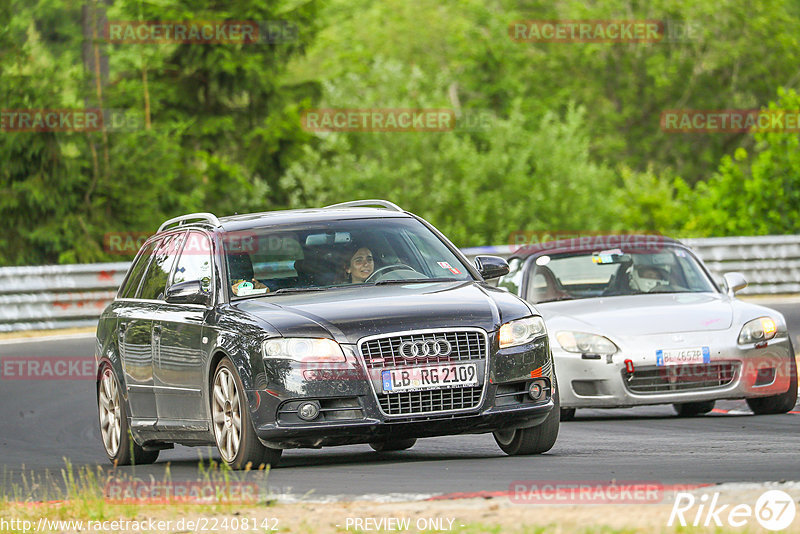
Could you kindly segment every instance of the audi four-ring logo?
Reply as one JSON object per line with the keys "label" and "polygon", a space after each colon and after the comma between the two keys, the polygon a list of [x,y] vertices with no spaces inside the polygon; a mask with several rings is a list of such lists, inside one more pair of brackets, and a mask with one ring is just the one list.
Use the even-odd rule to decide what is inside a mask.
{"label": "audi four-ring logo", "polygon": [[452,351],[452,346],[450,342],[442,338],[420,341],[407,341],[402,343],[399,348],[400,356],[406,359],[412,359],[434,357],[440,357],[449,355]]}

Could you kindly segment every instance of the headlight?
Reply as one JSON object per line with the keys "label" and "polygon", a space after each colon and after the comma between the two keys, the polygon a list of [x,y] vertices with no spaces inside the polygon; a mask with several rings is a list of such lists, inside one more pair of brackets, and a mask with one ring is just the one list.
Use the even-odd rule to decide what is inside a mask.
{"label": "headlight", "polygon": [[761,317],[745,323],[739,335],[738,342],[740,344],[756,343],[771,339],[776,336],[777,326],[774,320],[769,317]]}
{"label": "headlight", "polygon": [[527,318],[511,321],[502,325],[499,332],[499,344],[500,348],[507,348],[525,344],[546,333],[546,329],[543,319],[538,316],[533,316]]}
{"label": "headlight", "polygon": [[342,362],[346,361],[345,357],[340,345],[331,339],[321,338],[277,338],[264,341],[263,346],[264,358],[276,358],[289,359],[304,362]]}
{"label": "headlight", "polygon": [[609,355],[617,352],[618,348],[613,342],[604,336],[588,333],[568,331],[562,331],[557,333],[557,339],[562,348],[569,352],[588,354]]}

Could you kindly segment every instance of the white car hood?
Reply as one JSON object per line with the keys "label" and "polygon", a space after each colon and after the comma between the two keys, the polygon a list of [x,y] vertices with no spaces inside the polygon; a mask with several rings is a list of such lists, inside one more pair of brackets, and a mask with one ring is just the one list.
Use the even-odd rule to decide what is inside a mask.
{"label": "white car hood", "polygon": [[725,330],[731,327],[733,319],[733,307],[728,295],[713,293],[677,293],[673,294],[652,294],[606,297],[544,303],[535,305],[546,321],[551,331],[569,328],[592,332],[605,333],[624,337],[679,332],[696,332]]}

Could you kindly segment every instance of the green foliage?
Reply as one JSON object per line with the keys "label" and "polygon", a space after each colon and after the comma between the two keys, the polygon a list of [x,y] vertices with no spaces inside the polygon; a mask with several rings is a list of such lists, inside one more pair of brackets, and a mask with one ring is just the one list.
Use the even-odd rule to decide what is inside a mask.
{"label": "green foliage", "polygon": [[[15,0],[6,10],[8,23],[0,32],[0,91],[4,109],[72,109],[95,108],[122,110],[136,120],[126,128],[101,132],[1,132],[0,157],[6,163],[0,171],[0,213],[8,228],[0,239],[0,264],[22,264],[105,261],[118,258],[103,251],[104,233],[153,231],[163,219],[192,210],[214,211],[221,214],[257,210],[285,205],[287,196],[278,185],[280,176],[310,136],[300,128],[298,104],[309,101],[318,91],[314,83],[291,84],[282,77],[290,57],[301,54],[316,32],[316,2],[287,3],[268,0],[241,0],[221,6],[218,2],[171,0],[156,3],[133,0],[118,0],[112,4],[87,2],[89,17],[113,21],[247,20],[282,21],[297,28],[297,38],[279,43],[237,44],[107,44],[98,21],[98,39],[84,35],[81,5],[61,0]],[[94,55],[107,56],[108,68],[99,93],[95,84]]]}
{"label": "green foliage", "polygon": [[[445,232],[457,244],[461,246],[508,242],[511,232],[545,230],[599,230],[607,228],[614,174],[608,168],[593,162],[589,156],[589,132],[585,125],[586,110],[570,106],[563,115],[549,112],[538,118],[529,117],[518,111],[523,102],[517,101],[507,119],[464,108],[459,124],[470,124],[470,129],[459,126],[448,132],[366,132],[321,134],[319,147],[307,149],[303,157],[290,167],[284,179],[284,189],[293,190],[293,205],[322,205],[348,199],[382,197],[389,198],[423,216]],[[326,107],[353,107],[351,95],[358,91],[359,107],[416,108],[441,108],[445,103],[432,99],[419,88],[432,82],[418,69],[393,61],[375,60],[363,76],[352,75],[325,86]]]}
{"label": "green foliage", "polygon": [[[586,125],[591,131],[591,155],[613,166],[622,164],[638,172],[672,173],[693,184],[706,178],[717,168],[720,157],[743,145],[748,149],[753,140],[743,134],[686,136],[660,131],[660,112],[670,109],[701,109],[757,108],[766,105],[778,85],[797,85],[796,58],[800,53],[796,29],[800,16],[800,5],[794,0],[767,0],[759,3],[746,0],[656,0],[645,2],[626,0],[589,1],[583,0],[464,0],[374,1],[332,0],[324,15],[330,21],[306,56],[297,59],[292,69],[300,78],[315,76],[337,83],[343,76],[368,71],[376,54],[417,67],[426,79],[447,79],[445,88],[428,89],[455,93],[463,106],[487,109],[506,117],[520,98],[523,104],[516,110],[536,118],[550,111],[562,112],[572,103],[587,108]],[[512,41],[508,32],[511,22],[527,20],[666,20],[671,28],[689,28],[687,38],[653,43],[528,43]]]}
{"label": "green foliage", "polygon": [[[800,138],[797,133],[771,132],[754,134],[755,146],[749,153],[740,147],[733,156],[723,156],[717,173],[707,182],[699,183],[692,191],[683,183],[681,196],[689,208],[685,228],[686,232],[707,236],[714,235],[754,235],[800,233]],[[800,96],[796,91],[780,89],[778,93],[778,100],[768,107],[772,110],[800,110]]]}
{"label": "green foliage", "polygon": [[[621,182],[619,187],[615,189],[612,195],[612,204],[615,208],[614,230],[621,233],[641,231],[650,233],[675,234],[682,235],[683,222],[687,216],[687,207],[679,196],[679,186],[685,182],[670,180],[669,174],[657,175],[650,169],[643,173],[635,172],[624,166],[620,166],[619,173]],[[686,185],[686,191],[692,191]]]}

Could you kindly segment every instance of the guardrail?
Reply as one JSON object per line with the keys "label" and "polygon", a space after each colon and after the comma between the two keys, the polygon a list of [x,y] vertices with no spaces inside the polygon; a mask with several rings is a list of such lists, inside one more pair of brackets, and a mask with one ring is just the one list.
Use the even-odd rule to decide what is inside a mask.
{"label": "guardrail", "polygon": [[94,325],[102,311],[115,296],[117,289],[122,282],[129,266],[128,262],[99,264],[5,267],[0,268],[0,331],[32,330],[77,327]]}
{"label": "guardrail", "polygon": [[[65,328],[95,325],[99,315],[113,298],[129,267],[129,262],[99,264],[14,267],[0,267],[0,332],[21,330]],[[737,271],[743,273],[750,284],[741,294],[785,294],[800,293],[800,236],[758,236],[754,237],[739,237],[690,239],[682,240],[695,250],[716,277],[726,272]],[[504,245],[468,248],[462,251],[470,258],[480,254],[489,254],[510,257],[518,247]]]}

